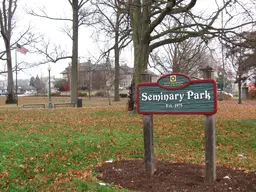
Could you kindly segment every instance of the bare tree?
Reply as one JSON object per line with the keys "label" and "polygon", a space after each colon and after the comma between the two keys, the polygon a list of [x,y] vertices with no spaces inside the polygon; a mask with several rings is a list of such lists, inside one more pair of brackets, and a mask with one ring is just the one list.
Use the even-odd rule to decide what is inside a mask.
{"label": "bare tree", "polygon": [[16,103],[16,99],[14,97],[13,91],[14,87],[13,80],[12,66],[11,47],[11,36],[13,27],[14,27],[12,22],[14,14],[17,8],[17,1],[13,1],[11,0],[8,2],[7,2],[4,0],[2,3],[2,9],[0,9],[0,20],[1,34],[3,38],[5,46],[5,52],[0,55],[6,54],[7,65],[8,77],[8,88],[7,86],[8,93],[8,97],[6,103]]}
{"label": "bare tree", "polygon": [[[44,40],[43,36],[40,37],[35,37],[34,40],[25,44],[28,45],[29,43],[29,52],[30,54],[34,54],[38,56],[42,56],[44,57],[40,60],[42,61],[29,62],[23,61],[19,62],[18,61],[16,66],[12,67],[12,72],[19,71],[23,71],[27,69],[28,69],[49,63],[56,63],[60,60],[66,59],[70,59],[73,57],[68,55],[66,51],[62,50],[61,46],[50,43],[50,40],[46,41]],[[9,72],[6,70],[1,71],[0,69],[0,74],[5,74]],[[5,51],[2,52],[4,52],[2,60],[6,60],[4,56],[5,56]],[[12,49],[15,49],[15,46],[13,45]]]}
{"label": "bare tree", "polygon": [[[192,37],[200,37],[207,42],[210,39],[216,37],[226,38],[228,33],[232,34],[236,33],[235,29],[254,23],[250,18],[245,19],[243,23],[236,26],[228,26],[225,28],[220,28],[215,26],[221,13],[225,10],[229,15],[228,22],[234,21],[238,15],[232,15],[230,11],[236,6],[240,6],[244,8],[243,1],[238,1],[226,0],[221,3],[216,1],[217,6],[217,10],[207,15],[196,12],[192,10],[196,5],[200,3],[195,0],[172,0],[166,1],[154,0],[156,1],[148,0],[131,0],[124,4],[130,7],[129,12],[131,19],[131,21],[134,49],[134,65],[135,71],[134,76],[136,85],[140,80],[140,73],[146,69],[148,64],[149,54],[155,49],[161,46],[173,43],[178,43],[183,41]],[[177,18],[182,17],[190,17],[191,23],[184,23]],[[168,18],[175,22],[171,24],[169,23]],[[244,12],[249,13],[246,7]]]}
{"label": "bare tree", "polygon": [[14,96],[14,92],[13,73],[13,68],[11,51],[16,48],[17,43],[21,41],[22,41],[22,46],[27,45],[32,42],[36,40],[36,36],[35,35],[31,33],[31,28],[29,25],[26,30],[20,34],[18,38],[13,42],[12,37],[16,23],[15,19],[14,21],[14,16],[18,6],[18,0],[2,0],[0,10],[0,23],[1,35],[4,42],[5,47],[5,51],[0,51],[0,59],[2,60],[6,60],[7,64],[8,82],[8,96],[6,102],[7,104],[12,103],[16,103],[16,100]]}
{"label": "bare tree", "polygon": [[123,1],[119,0],[99,0],[94,4],[97,8],[97,12],[99,16],[99,21],[96,26],[95,25],[97,31],[101,33],[103,32],[109,37],[108,41],[114,40],[113,46],[109,48],[106,52],[108,55],[110,51],[114,50],[115,62],[115,76],[114,97],[114,101],[120,101],[119,91],[120,77],[120,68],[119,59],[121,50],[125,47],[131,42],[129,25],[129,21],[127,13],[124,8]]}
{"label": "bare tree", "polygon": [[173,72],[178,72],[187,74],[192,77],[198,77],[200,69],[204,66],[208,65],[212,67],[214,59],[209,49],[205,43],[199,38],[191,38],[182,42],[165,45],[150,54],[150,60],[153,61],[149,63],[149,66],[154,68],[158,70],[162,74]]}
{"label": "bare tree", "polygon": [[[33,10],[28,11],[29,13],[30,14],[39,17],[57,21],[67,21],[72,22],[72,30],[68,27],[66,27],[63,29],[66,34],[71,38],[72,42],[72,58],[71,79],[71,101],[75,103],[77,103],[77,99],[78,79],[78,32],[79,26],[84,25],[89,25],[91,20],[88,17],[92,15],[94,11],[85,8],[85,4],[89,3],[89,0],[67,0],[70,5],[72,9],[72,18],[59,18],[50,16],[42,9],[39,10],[39,13],[37,13]],[[69,33],[72,31],[72,35]]]}
{"label": "bare tree", "polygon": [[238,83],[238,91],[239,95],[238,104],[242,104],[241,91],[242,83],[244,82],[250,77],[254,75],[256,68],[256,48],[255,50],[256,39],[255,32],[251,33],[245,33],[240,34],[245,36],[246,40],[245,40],[239,36],[234,36],[232,42],[237,42],[234,44],[227,43],[225,47],[226,47],[227,51],[227,57],[228,59],[229,57],[231,66],[235,72],[235,83]]}
{"label": "bare tree", "polygon": [[45,40],[43,37],[40,42],[41,43],[39,43],[32,45],[31,46],[36,54],[42,55],[45,59],[38,63],[36,63],[32,66],[43,65],[41,64],[52,63],[56,63],[60,60],[68,59],[72,59],[72,56],[68,55],[68,53],[62,49],[60,45],[53,44],[49,41],[51,40],[45,41]]}
{"label": "bare tree", "polygon": [[108,98],[109,105],[111,105],[110,92],[113,87],[115,83],[114,72],[115,74],[115,72],[112,67],[108,56],[105,63],[103,63],[104,67],[102,69],[99,74],[100,76],[102,88],[105,91]]}
{"label": "bare tree", "polygon": [[[93,78],[92,80],[92,73],[93,75],[95,65],[93,65],[90,59],[87,62],[83,63],[81,61],[80,66],[80,67],[78,71],[79,71],[79,80],[80,88],[86,90],[84,89],[88,90],[88,95],[90,100],[91,97],[92,85]],[[97,82],[100,80],[96,80]]]}

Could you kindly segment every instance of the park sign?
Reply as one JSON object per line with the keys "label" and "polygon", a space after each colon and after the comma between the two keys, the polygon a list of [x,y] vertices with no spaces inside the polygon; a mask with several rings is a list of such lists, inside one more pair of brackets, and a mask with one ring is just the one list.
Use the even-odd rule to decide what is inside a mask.
{"label": "park sign", "polygon": [[151,82],[147,83],[141,83],[137,85],[137,109],[139,114],[145,114],[143,115],[152,114],[196,114],[211,115],[217,113],[217,88],[216,83],[213,79],[195,80],[191,80],[187,75],[178,73],[172,73],[160,77],[156,83]]}

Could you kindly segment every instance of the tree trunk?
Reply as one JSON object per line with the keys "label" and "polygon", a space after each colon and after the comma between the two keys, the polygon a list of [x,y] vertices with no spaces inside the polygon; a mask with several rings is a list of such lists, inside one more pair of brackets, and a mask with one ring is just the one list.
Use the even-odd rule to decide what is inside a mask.
{"label": "tree trunk", "polygon": [[88,89],[89,99],[91,99],[91,71],[89,71],[89,88]]}
{"label": "tree trunk", "polygon": [[149,48],[150,40],[150,35],[149,31],[150,23],[150,6],[149,6],[147,1],[142,1],[142,5],[139,1],[134,1],[135,4],[136,2],[136,6],[133,6],[132,15],[133,38],[134,50],[134,76],[133,76],[135,83],[135,87],[140,81],[140,74],[146,69],[147,69],[149,54],[150,46]]}
{"label": "tree trunk", "polygon": [[88,91],[89,95],[89,99],[91,99],[92,84],[92,72],[91,68],[92,70],[91,60],[90,59],[88,60],[89,66],[89,72],[88,70],[89,78],[89,87]]}
{"label": "tree trunk", "polygon": [[73,12],[73,41],[72,56],[71,79],[71,101],[75,103],[77,103],[77,91],[78,84],[77,86],[78,80],[78,67],[77,69],[78,61],[78,10],[79,12],[78,0],[73,0],[72,10]]}
{"label": "tree trunk", "polygon": [[136,45],[134,42],[134,76],[135,84],[136,86],[139,82],[140,84],[140,75],[143,71],[147,69],[149,53],[149,43],[141,43]]}
{"label": "tree trunk", "polygon": [[115,45],[114,49],[115,59],[115,81],[114,79],[115,83],[114,88],[115,89],[114,92],[114,101],[120,101],[119,89],[120,81],[120,73],[119,56],[119,43],[118,45],[119,37],[119,12],[118,10],[116,20],[115,37]]}
{"label": "tree trunk", "polygon": [[[143,71],[147,69],[149,54],[149,37],[147,38],[142,38],[142,39],[139,43],[135,41],[134,42],[134,70],[133,79],[135,84],[132,91],[130,92],[135,93],[130,97],[133,97],[133,101],[135,101],[134,105],[136,103],[136,88],[137,84],[141,82],[140,76]],[[136,107],[134,106],[134,108],[129,111],[135,111]]]}
{"label": "tree trunk", "polygon": [[[144,23],[143,27],[136,27],[137,33],[136,31],[133,35],[134,54],[134,76],[133,76],[135,83],[135,87],[139,82],[140,84],[140,76],[143,71],[147,69],[149,55],[149,51],[150,35],[145,33],[147,30],[149,26],[145,24]],[[141,25],[143,24],[139,22],[135,23],[135,22],[133,23],[137,25]]]}
{"label": "tree trunk", "polygon": [[180,72],[180,68],[178,60],[177,49],[177,47],[175,46],[173,55],[172,68],[172,72],[175,73],[179,73]]}
{"label": "tree trunk", "polygon": [[111,104],[111,100],[110,93],[110,89],[106,88],[107,98],[108,96],[108,102],[110,106]]}
{"label": "tree trunk", "polygon": [[238,83],[238,96],[239,96],[238,100],[238,104],[242,104],[242,99],[241,86],[242,88],[241,76],[239,76]]}
{"label": "tree trunk", "polygon": [[143,1],[142,0],[142,4],[140,1],[135,1],[133,2],[137,5],[132,6],[132,16],[131,22],[133,30],[133,35],[134,57],[134,69],[133,78],[134,86],[132,91],[131,89],[131,93],[135,93],[134,94],[130,96],[129,105],[129,109],[134,112],[135,106],[132,110],[131,103],[136,103],[136,91],[135,89],[138,83],[140,83],[140,76],[143,71],[147,69],[149,54],[150,46],[150,35],[149,31],[150,23],[150,19],[149,15],[150,7],[146,5],[148,3]]}
{"label": "tree trunk", "polygon": [[8,93],[6,101],[6,104],[10,104],[17,103],[17,101],[14,95],[14,87],[13,76],[12,63],[11,48],[11,44],[12,28],[13,21],[12,23],[13,16],[17,7],[17,4],[11,0],[7,1],[3,1],[2,4],[3,7],[0,10],[0,30],[1,34],[0,34],[4,41],[7,60],[7,61],[8,83],[7,88]]}
{"label": "tree trunk", "polygon": [[12,59],[10,45],[10,41],[6,40],[5,39],[5,44],[7,59],[7,64],[8,80],[8,84],[7,89],[8,93],[6,101],[6,104],[13,104],[17,103],[17,101],[14,94],[14,89],[13,76],[12,63]]}

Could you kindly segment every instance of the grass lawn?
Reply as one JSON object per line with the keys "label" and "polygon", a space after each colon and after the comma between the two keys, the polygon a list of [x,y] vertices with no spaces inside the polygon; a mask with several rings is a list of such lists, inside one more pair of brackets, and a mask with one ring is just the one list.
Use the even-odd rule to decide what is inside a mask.
{"label": "grass lawn", "polygon": [[[0,110],[0,191],[105,191],[129,191],[110,184],[102,187],[98,182],[93,166],[110,159],[114,160],[136,158],[143,158],[143,137],[141,116],[136,114],[127,114],[124,100],[121,104],[117,102],[115,108],[100,107],[96,108],[72,108],[45,110]],[[239,168],[251,171],[256,171],[256,103],[248,101],[241,105],[236,104],[236,101],[224,101],[218,104],[218,109],[216,126],[217,132],[217,165],[222,165],[228,167]],[[186,162],[198,164],[204,164],[203,116],[154,115],[155,158],[178,162]],[[84,106],[108,106],[106,99],[102,101],[98,100],[91,103],[85,98]]]}

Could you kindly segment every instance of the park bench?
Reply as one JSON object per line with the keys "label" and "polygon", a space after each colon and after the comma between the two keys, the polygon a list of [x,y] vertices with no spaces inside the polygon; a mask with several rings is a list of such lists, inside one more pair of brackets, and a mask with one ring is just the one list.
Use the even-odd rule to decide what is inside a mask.
{"label": "park bench", "polygon": [[42,107],[45,108],[45,104],[41,104],[37,103],[39,104],[24,104],[23,103],[22,108],[38,108]]}
{"label": "park bench", "polygon": [[60,103],[56,103],[54,104],[54,108],[61,107],[75,107],[75,103],[71,102],[64,102]]}

